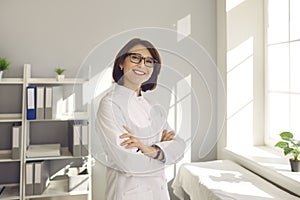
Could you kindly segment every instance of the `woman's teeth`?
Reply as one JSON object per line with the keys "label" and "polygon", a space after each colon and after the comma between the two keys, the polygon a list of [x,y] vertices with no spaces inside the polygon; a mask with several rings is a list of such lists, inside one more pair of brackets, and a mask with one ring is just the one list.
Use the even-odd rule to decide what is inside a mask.
{"label": "woman's teeth", "polygon": [[139,75],[145,75],[145,73],[137,70],[134,70],[132,71]]}

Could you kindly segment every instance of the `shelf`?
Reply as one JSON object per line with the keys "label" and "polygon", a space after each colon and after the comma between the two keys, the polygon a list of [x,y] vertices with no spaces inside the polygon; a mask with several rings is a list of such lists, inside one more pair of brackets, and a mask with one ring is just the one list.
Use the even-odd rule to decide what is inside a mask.
{"label": "shelf", "polygon": [[57,119],[43,119],[29,120],[27,121],[34,122],[46,122],[50,121],[48,122],[55,121],[62,121],[79,120],[88,120],[88,113],[86,112],[77,112],[73,114],[63,114],[63,116],[61,118]]}
{"label": "shelf", "polygon": [[85,80],[83,79],[67,78],[66,78],[62,81],[58,81],[54,78],[32,78],[27,82],[30,84],[41,84],[45,85],[50,84],[81,84],[85,82]]}
{"label": "shelf", "polygon": [[1,184],[0,187],[5,186],[5,187],[3,191],[0,196],[0,200],[7,200],[20,199],[19,196],[19,184]]}
{"label": "shelf", "polygon": [[60,196],[80,195],[88,195],[89,193],[89,191],[87,190],[83,191],[69,192],[68,189],[68,178],[64,176],[61,177],[63,178],[57,177],[53,180],[51,180],[48,186],[44,192],[43,191],[42,195],[36,195],[26,196],[26,198],[34,199],[35,198],[53,197]]}
{"label": "shelf", "polygon": [[47,156],[43,157],[30,158],[26,158],[26,161],[30,161],[43,160],[57,160],[68,159],[81,158],[84,156],[73,156],[68,149],[68,147],[62,147],[61,150],[61,156],[54,156],[50,157],[52,156],[46,157]]}
{"label": "shelf", "polygon": [[16,162],[21,160],[19,159],[12,159],[11,150],[0,150],[0,163],[7,162]]}
{"label": "shelf", "polygon": [[[90,199],[90,195],[91,191],[86,187],[77,188],[69,192],[69,179],[63,180],[54,179],[50,181],[49,185],[42,195],[35,195],[25,196],[26,185],[25,182],[27,169],[27,162],[46,160],[51,163],[51,173],[66,163],[75,163],[74,166],[81,165],[80,163],[90,162],[89,157],[85,156],[73,156],[69,150],[68,143],[69,132],[70,122],[74,121],[86,125],[90,118],[87,110],[89,110],[89,104],[82,105],[83,85],[89,80],[82,78],[78,78],[74,77],[66,78],[62,81],[57,81],[55,77],[46,78],[32,77],[31,68],[30,64],[24,64],[23,75],[21,78],[2,78],[0,81],[0,88],[3,94],[7,97],[0,110],[0,126],[1,124],[0,139],[2,142],[0,146],[0,167],[5,173],[1,174],[0,181],[5,187],[3,191],[0,195],[0,200],[51,199],[51,197],[62,199],[66,198],[71,199],[69,196],[76,195],[75,198],[84,199]],[[44,87],[52,87],[61,86],[64,106],[70,106],[60,109],[64,112],[59,119],[49,119],[27,120],[26,112],[27,98],[27,86],[34,85]],[[30,141],[30,137],[36,137],[31,142],[35,143],[42,143],[57,137],[64,147],[60,148],[60,156],[26,158],[26,142]],[[18,159],[12,159],[12,140],[13,140],[11,127],[14,123],[18,124],[22,123],[22,126],[19,140],[20,156]],[[40,131],[42,134],[45,129],[54,132],[58,133],[53,137],[39,134]],[[89,184],[91,181],[91,173],[86,177]],[[78,108],[76,103],[78,99]],[[77,177],[73,180],[77,181]]]}
{"label": "shelf", "polygon": [[23,84],[23,79],[21,78],[3,78],[0,80],[0,84]]}
{"label": "shelf", "polygon": [[0,114],[0,122],[21,122],[22,120],[22,114],[20,113],[9,113],[7,114]]}

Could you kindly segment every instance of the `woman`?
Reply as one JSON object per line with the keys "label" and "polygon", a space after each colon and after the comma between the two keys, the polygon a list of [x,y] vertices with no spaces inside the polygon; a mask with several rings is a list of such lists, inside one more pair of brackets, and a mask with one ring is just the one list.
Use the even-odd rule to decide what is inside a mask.
{"label": "woman", "polygon": [[102,136],[103,145],[106,151],[108,162],[107,171],[106,200],[134,200],[138,199],[155,200],[167,200],[169,197],[166,179],[164,173],[164,166],[170,164],[177,162],[183,156],[185,145],[182,139],[175,137],[174,133],[169,127],[165,116],[158,105],[152,105],[142,96],[142,92],[155,89],[161,66],[161,60],[158,52],[154,46],[149,42],[141,39],[131,39],[120,51],[116,57],[113,70],[113,78],[116,83],[110,92],[107,93],[101,100],[97,114],[97,123],[99,132]]}

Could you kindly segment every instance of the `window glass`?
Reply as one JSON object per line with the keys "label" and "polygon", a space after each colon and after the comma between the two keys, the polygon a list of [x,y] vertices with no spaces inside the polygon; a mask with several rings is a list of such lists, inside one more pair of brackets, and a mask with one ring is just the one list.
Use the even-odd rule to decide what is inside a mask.
{"label": "window glass", "polygon": [[288,5],[289,7],[289,1],[285,0],[271,0],[273,1],[268,1],[268,29],[269,29],[268,34],[268,44],[272,44],[282,42],[288,41],[289,37],[289,30],[288,32],[289,24],[289,10]]}

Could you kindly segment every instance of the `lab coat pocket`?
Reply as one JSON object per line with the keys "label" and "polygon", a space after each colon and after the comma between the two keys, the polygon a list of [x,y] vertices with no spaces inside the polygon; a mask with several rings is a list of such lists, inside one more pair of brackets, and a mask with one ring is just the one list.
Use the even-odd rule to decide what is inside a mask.
{"label": "lab coat pocket", "polygon": [[140,199],[147,200],[154,200],[153,195],[151,188],[150,188],[146,186],[138,186],[135,188],[130,190],[123,193],[123,195],[122,200],[136,200]]}

